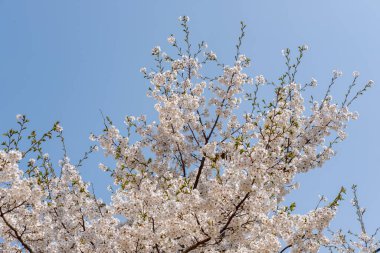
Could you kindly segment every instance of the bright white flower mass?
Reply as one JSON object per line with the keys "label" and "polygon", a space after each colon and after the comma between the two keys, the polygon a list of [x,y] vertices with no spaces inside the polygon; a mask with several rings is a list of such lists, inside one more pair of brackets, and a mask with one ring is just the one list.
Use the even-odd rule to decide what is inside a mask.
{"label": "bright white flower mass", "polygon": [[174,44],[176,40],[174,36],[172,35],[167,38],[169,39],[167,39],[169,44]]}
{"label": "bright white flower mass", "polygon": [[161,53],[161,48],[158,46],[157,46],[153,48],[151,53],[153,54],[151,55],[159,55],[160,51]]}
{"label": "bright white flower mass", "polygon": [[258,75],[260,76],[256,76],[255,79],[256,83],[259,84],[265,84],[266,83],[266,79],[265,78],[263,75]]}
{"label": "bright white flower mass", "polygon": [[333,77],[336,78],[341,77],[343,74],[343,72],[339,70],[333,70]]}
{"label": "bright white flower mass", "polygon": [[[41,137],[33,131],[28,135],[29,147],[21,150],[18,137],[22,133],[15,130],[7,135],[11,142],[5,142],[0,151],[0,252],[154,252],[161,253],[182,252],[214,253],[287,252],[317,252],[322,246],[341,253],[358,249],[362,252],[374,252],[380,246],[375,238],[363,232],[356,241],[349,242],[341,231],[328,236],[326,230],[335,213],[345,191],[343,187],[332,203],[322,196],[319,206],[304,214],[295,213],[296,203],[285,204],[284,199],[294,189],[300,187],[295,180],[296,175],[320,167],[334,155],[334,145],[346,137],[345,129],[348,122],[358,116],[346,106],[341,106],[331,100],[330,87],[323,100],[305,103],[302,93],[305,89],[294,79],[297,67],[291,67],[273,87],[272,96],[261,98],[260,90],[267,81],[262,75],[256,76],[256,85],[246,85],[253,82],[247,71],[249,59],[239,53],[239,44],[236,59],[231,65],[220,64],[213,52],[203,52],[206,48],[200,44],[198,53],[186,52],[186,38],[184,49],[178,47],[177,58],[167,56],[168,61],[162,64],[160,46],[151,50],[158,67],[148,75],[144,67],[141,71],[151,84],[147,95],[154,100],[159,122],[149,122],[145,116],[127,116],[124,121],[126,130],[120,131],[108,117],[104,117],[104,131],[98,135],[90,134],[90,140],[97,142],[107,156],[115,160],[112,165],[99,164],[99,168],[112,177],[115,183],[110,189],[112,202],[108,204],[97,198],[77,170],[90,152],[98,150],[94,145],[77,164],[70,162],[63,144],[64,157],[56,169],[48,156],[42,152],[42,143],[55,136],[64,143],[61,126],[57,123]],[[209,63],[221,68],[216,77],[207,75]],[[183,16],[180,20],[187,39],[189,17]],[[370,82],[353,97],[348,91],[347,100],[349,104],[365,91]],[[250,110],[241,119],[238,112],[241,102]],[[179,43],[173,38],[169,37],[169,43]],[[239,42],[244,37],[244,24]],[[335,71],[333,77],[341,76],[340,72]],[[288,57],[290,53],[288,49],[282,53]],[[311,86],[316,86],[316,80],[312,79]],[[302,46],[300,53],[308,48]]]}
{"label": "bright white flower mass", "polygon": [[23,116],[22,114],[17,114],[16,117],[17,120],[20,121],[22,120]]}
{"label": "bright white flower mass", "polygon": [[62,132],[63,130],[63,128],[58,122],[55,126],[55,130],[58,132]]}
{"label": "bright white flower mass", "polygon": [[317,80],[314,78],[312,78],[311,82],[311,86],[314,87],[316,87],[318,84]]}
{"label": "bright white flower mass", "polygon": [[352,75],[354,76],[352,77],[359,77],[360,75],[361,74],[357,71],[354,71]]}
{"label": "bright white flower mass", "polygon": [[309,50],[309,46],[305,44],[303,45],[302,46],[301,44],[300,49],[305,51]]}

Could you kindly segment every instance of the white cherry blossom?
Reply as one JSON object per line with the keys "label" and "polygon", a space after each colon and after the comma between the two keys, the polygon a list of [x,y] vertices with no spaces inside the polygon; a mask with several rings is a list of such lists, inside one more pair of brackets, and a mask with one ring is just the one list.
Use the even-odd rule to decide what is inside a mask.
{"label": "white cherry blossom", "polygon": [[[153,48],[152,54],[159,67],[148,74],[143,67],[141,71],[150,82],[148,96],[154,101],[158,122],[151,121],[145,116],[127,116],[124,121],[126,130],[120,131],[107,116],[104,120],[105,130],[99,135],[91,134],[89,138],[97,143],[107,156],[115,161],[112,165],[99,164],[99,168],[113,177],[114,185],[109,187],[111,194],[111,203],[105,203],[97,197],[82,178],[78,170],[88,153],[77,165],[69,160],[65,153],[59,168],[54,168],[49,155],[42,152],[41,144],[56,135],[63,143],[62,128],[58,123],[39,140],[34,131],[29,135],[30,147],[22,151],[17,144],[17,131],[6,135],[13,141],[0,149],[0,252],[6,252],[200,252],[302,252],[317,252],[322,246],[341,252],[349,252],[343,234],[338,232],[329,237],[326,230],[337,212],[344,188],[330,204],[323,196],[320,206],[305,213],[296,213],[296,204],[286,205],[284,200],[292,190],[299,187],[295,177],[321,166],[335,155],[334,144],[346,138],[345,129],[349,121],[357,118],[357,114],[350,111],[348,105],[374,83],[370,80],[364,88],[352,97],[349,91],[343,106],[333,101],[330,91],[331,83],[324,99],[306,104],[303,96],[304,88],[294,78],[297,69],[291,68],[278,83],[273,83],[273,95],[262,100],[257,97],[261,84],[270,83],[261,75],[257,75],[255,85],[249,74],[249,58],[237,51],[236,60],[229,65],[219,63],[213,51],[206,52],[205,42],[200,43],[199,52],[187,51],[189,18],[183,15],[179,19],[185,33],[184,48],[178,47],[178,59],[166,53],[167,62],[163,64],[160,57],[164,54],[159,46]],[[373,252],[379,248],[378,240],[362,231],[357,242],[350,243],[350,247],[365,252]],[[216,76],[207,76],[208,63],[221,68]],[[242,118],[239,108],[244,102],[249,110]],[[167,40],[175,48],[178,42],[172,36]],[[342,72],[333,71],[333,83]],[[309,48],[304,45],[299,48],[300,54]],[[287,49],[282,53],[288,58],[291,50]],[[317,81],[313,78],[310,86],[316,86]],[[244,24],[239,42],[244,37]],[[24,117],[17,117],[17,121],[24,122]],[[96,151],[98,146],[93,146],[89,152]]]}

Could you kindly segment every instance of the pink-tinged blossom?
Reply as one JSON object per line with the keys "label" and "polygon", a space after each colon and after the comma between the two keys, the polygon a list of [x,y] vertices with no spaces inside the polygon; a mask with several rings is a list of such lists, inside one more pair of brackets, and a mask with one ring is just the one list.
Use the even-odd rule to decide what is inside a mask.
{"label": "pink-tinged blossom", "polygon": [[[114,185],[110,188],[111,202],[107,204],[98,198],[81,176],[77,168],[66,156],[60,161],[59,176],[50,169],[50,157],[43,155],[44,165],[34,158],[28,162],[35,167],[31,172],[23,162],[30,153],[9,148],[0,149],[0,251],[5,252],[180,252],[230,252],[282,252],[286,249],[296,252],[318,252],[322,245],[335,247],[346,253],[342,234],[336,233],[329,239],[324,232],[336,214],[339,199],[328,204],[322,196],[320,206],[305,213],[297,213],[295,204],[286,204],[285,200],[290,192],[299,187],[296,176],[322,166],[335,155],[334,144],[346,138],[346,124],[359,116],[347,107],[336,104],[329,93],[320,101],[305,102],[300,84],[295,80],[274,84],[272,94],[264,100],[256,98],[258,90],[251,92],[252,88],[260,88],[267,82],[262,74],[255,77],[256,85],[251,86],[252,80],[247,69],[250,61],[245,55],[238,53],[232,65],[220,64],[212,51],[206,53],[203,42],[199,47],[199,58],[182,50],[180,56],[148,74],[145,68],[140,69],[150,84],[148,95],[153,101],[158,121],[151,121],[145,116],[127,116],[124,120],[124,128],[120,130],[106,116],[104,131],[98,135],[91,134],[89,139],[98,143],[105,155],[114,161],[110,166],[99,163],[99,168],[112,177]],[[362,252],[374,252],[380,244],[364,232],[351,244]],[[216,75],[207,77],[207,63],[222,67]],[[161,49],[157,46],[152,51],[153,58],[160,64]],[[61,138],[63,128],[57,123],[53,128]],[[180,20],[185,28],[189,18],[183,15]],[[245,102],[243,109],[249,111],[240,117],[240,105]],[[167,39],[170,44],[177,43],[172,36]],[[335,79],[341,75],[341,71],[333,71]],[[38,148],[32,149],[39,157],[41,153]],[[301,53],[309,48],[305,45],[300,47]],[[313,78],[310,86],[316,86],[317,81]],[[288,58],[288,49],[282,53]]]}
{"label": "pink-tinged blossom", "polygon": [[176,40],[174,36],[172,35],[170,36],[169,36],[167,40],[169,44],[173,44],[171,45],[175,44]]}

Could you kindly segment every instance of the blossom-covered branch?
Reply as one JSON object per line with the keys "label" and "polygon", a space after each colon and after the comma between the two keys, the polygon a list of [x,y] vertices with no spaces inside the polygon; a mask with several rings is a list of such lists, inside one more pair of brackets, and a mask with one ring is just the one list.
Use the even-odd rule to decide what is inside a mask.
{"label": "blossom-covered branch", "polygon": [[[90,153],[99,150],[95,144],[78,163],[71,163],[66,154],[62,127],[57,123],[39,139],[34,131],[28,135],[28,142],[21,145],[28,121],[24,115],[16,116],[21,129],[8,131],[0,155],[0,249],[5,252],[183,252],[286,252],[317,252],[321,246],[340,249],[342,243],[326,237],[326,229],[335,215],[343,193],[342,189],[333,202],[304,214],[295,213],[296,204],[286,205],[283,199],[299,185],[294,180],[297,175],[321,166],[334,155],[334,145],[346,137],[345,129],[348,121],[358,117],[347,108],[374,83],[369,81],[352,96],[351,92],[356,88],[358,73],[354,72],[354,79],[341,103],[333,102],[331,92],[342,72],[335,71],[324,97],[319,101],[312,98],[309,104],[304,101],[303,94],[318,85],[314,77],[310,83],[302,85],[295,79],[302,59],[308,49],[306,45],[300,46],[293,64],[290,49],[282,51],[286,61],[286,72],[275,82],[269,81],[263,75],[249,76],[251,59],[241,53],[246,26],[241,22],[241,32],[236,47],[236,56],[229,65],[222,63],[217,55],[203,41],[193,47],[187,17],[182,15],[179,19],[184,35],[183,46],[173,33],[168,38],[171,53],[164,52],[158,46],[151,49],[155,65],[151,72],[142,67],[141,72],[149,83],[148,96],[154,100],[159,122],[149,122],[146,116],[126,116],[125,121],[126,135],[122,134],[108,117],[104,117],[104,129],[102,134],[89,136],[91,140],[97,142],[106,155],[114,159],[115,165],[98,165],[103,170],[110,173],[114,181],[110,204],[103,203],[88,188],[90,184],[83,181],[78,170]],[[58,168],[54,167],[48,155],[43,152],[43,144],[54,136],[61,140],[64,155]],[[264,87],[273,91],[272,96],[264,97],[260,91]],[[131,142],[131,134],[137,135],[137,141]],[[363,248],[373,247],[366,244]]]}

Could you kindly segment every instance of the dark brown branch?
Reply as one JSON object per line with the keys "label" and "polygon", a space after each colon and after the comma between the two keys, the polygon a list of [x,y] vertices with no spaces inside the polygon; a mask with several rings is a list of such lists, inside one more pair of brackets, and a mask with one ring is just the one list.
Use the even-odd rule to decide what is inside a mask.
{"label": "dark brown branch", "polygon": [[192,134],[192,135],[198,146],[200,146],[199,142],[196,137],[194,132],[191,127],[189,123],[187,123],[188,126]]}
{"label": "dark brown branch", "polygon": [[288,249],[292,247],[292,245],[289,245],[287,246],[280,251],[279,253],[283,253]]}
{"label": "dark brown branch", "polygon": [[20,242],[23,247],[31,253],[35,253],[34,252],[30,246],[26,243],[15,227],[12,226],[5,217],[3,212],[2,211],[0,207],[0,216],[4,222],[8,227],[9,229],[13,231],[14,234],[10,233],[10,234]]}
{"label": "dark brown branch", "polygon": [[235,208],[234,212],[230,215],[227,221],[227,222],[220,231],[220,234],[223,235],[226,230],[233,219],[237,214],[237,213],[240,208],[248,198],[250,194],[250,192],[248,192],[244,197],[238,204]]}
{"label": "dark brown branch", "polygon": [[200,125],[201,123],[202,129],[202,133],[205,140],[205,143],[207,138],[205,131],[204,130],[204,125],[202,121],[201,115],[199,111],[200,110],[197,110],[198,118]]}
{"label": "dark brown branch", "polygon": [[203,156],[199,167],[198,170],[198,171],[195,182],[193,188],[194,189],[196,189],[198,185],[200,178],[202,170],[204,166],[206,157]]}
{"label": "dark brown branch", "polygon": [[[2,212],[2,215],[4,215],[11,212],[16,209],[20,207],[25,204],[26,204],[27,201],[26,200],[24,201],[18,205],[16,205],[12,208],[7,210],[8,211]],[[13,202],[16,203],[16,202],[17,201]]]}
{"label": "dark brown branch", "polygon": [[[204,167],[205,157],[203,157],[201,161],[201,163],[198,169],[198,170],[195,183],[194,184],[193,189],[196,189],[199,182],[203,167]],[[206,137],[205,133],[203,132],[204,133],[205,141],[205,145],[207,145],[211,137],[219,120],[220,116],[221,115],[218,115],[210,131],[208,136]],[[225,97],[222,101],[221,106],[222,108],[224,105],[224,103],[226,99]],[[228,95],[229,90],[231,89],[232,85],[228,87],[226,92]],[[232,80],[235,74],[233,74],[231,78],[231,83],[232,81]],[[200,116],[199,114],[199,117],[201,120]]]}
{"label": "dark brown branch", "polygon": [[211,238],[209,237],[204,239],[200,241],[199,241],[196,243],[187,248],[183,251],[183,253],[187,253],[194,250],[200,246],[208,242]]}
{"label": "dark brown branch", "polygon": [[[180,161],[182,169],[183,177],[186,177],[186,168],[184,160],[182,154],[181,150],[178,143],[176,142],[177,149],[180,156]],[[173,125],[171,125],[172,131],[174,135],[175,131]]]}
{"label": "dark brown branch", "polygon": [[[227,229],[234,217],[236,217],[238,210],[242,207],[244,203],[248,198],[250,194],[250,192],[248,192],[244,197],[238,204],[235,208],[234,212],[230,215],[226,223],[220,231],[221,237],[223,237],[224,233]],[[207,237],[207,238],[194,244],[184,250],[183,253],[186,253],[191,251],[206,243],[210,240],[211,240],[211,237]],[[198,225],[200,225],[198,219],[197,221]]]}

